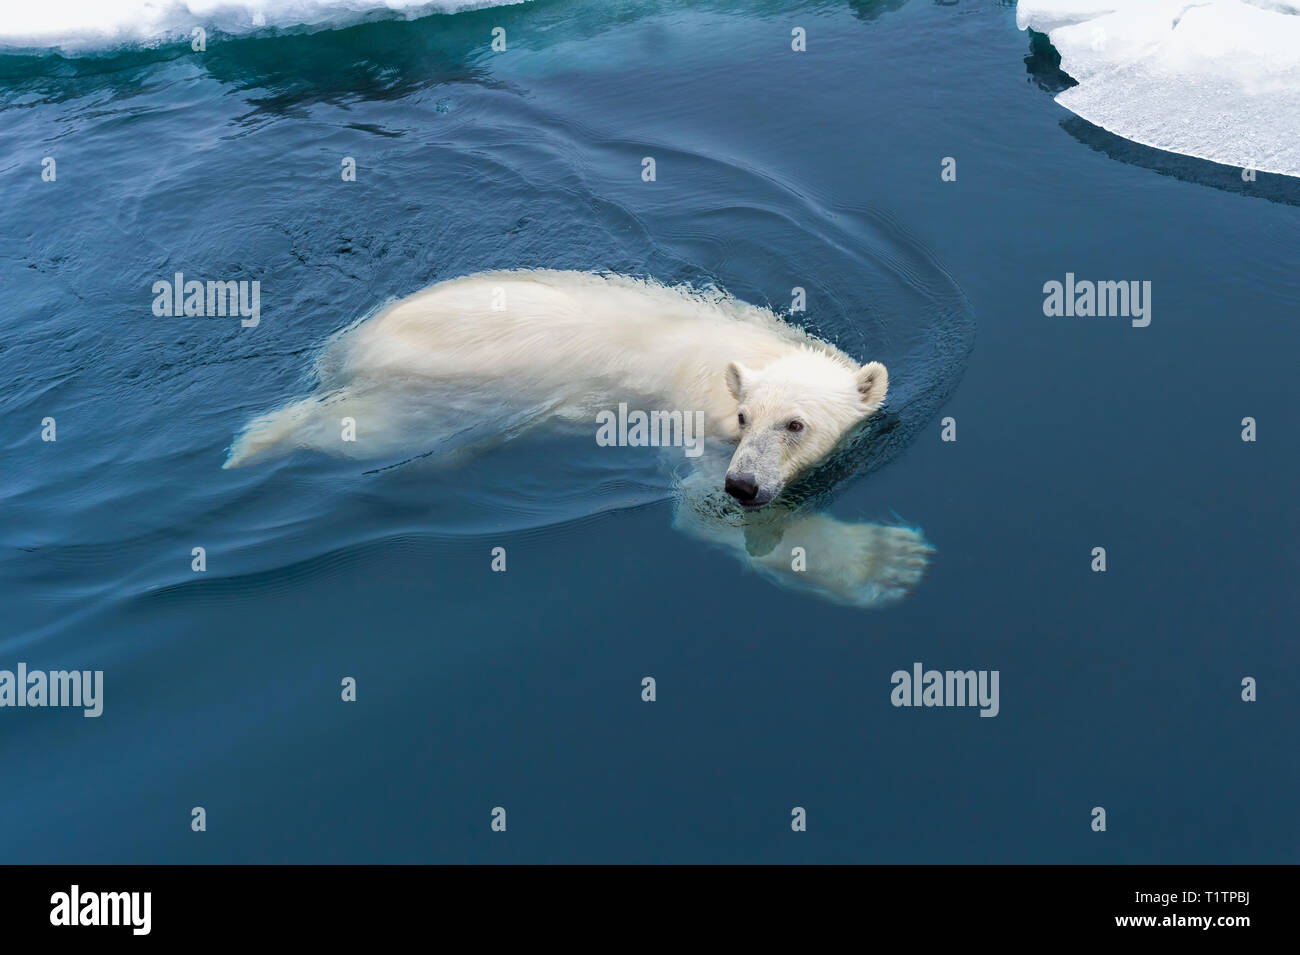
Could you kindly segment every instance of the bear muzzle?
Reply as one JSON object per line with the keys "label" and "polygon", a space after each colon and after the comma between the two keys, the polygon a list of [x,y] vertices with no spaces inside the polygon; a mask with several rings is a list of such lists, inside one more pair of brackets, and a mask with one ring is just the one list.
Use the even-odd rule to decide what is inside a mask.
{"label": "bear muzzle", "polygon": [[747,507],[758,507],[771,502],[772,494],[762,492],[754,475],[747,472],[727,472],[724,486],[727,493],[738,502]]}

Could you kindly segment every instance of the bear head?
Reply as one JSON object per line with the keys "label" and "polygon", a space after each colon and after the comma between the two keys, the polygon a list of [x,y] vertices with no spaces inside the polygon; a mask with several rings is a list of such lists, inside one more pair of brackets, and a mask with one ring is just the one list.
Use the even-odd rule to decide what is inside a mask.
{"label": "bear head", "polygon": [[859,367],[836,355],[805,347],[756,371],[733,361],[724,372],[727,388],[737,402],[738,445],[729,464],[725,482],[726,492],[747,508],[761,507],[773,500],[790,481],[826,457],[849,431],[883,404],[889,383],[885,365],[874,361]]}

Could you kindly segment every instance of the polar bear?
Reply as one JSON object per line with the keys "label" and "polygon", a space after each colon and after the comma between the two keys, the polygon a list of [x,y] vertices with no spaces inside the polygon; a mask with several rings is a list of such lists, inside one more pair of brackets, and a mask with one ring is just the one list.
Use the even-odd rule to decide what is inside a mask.
{"label": "polar bear", "polygon": [[[833,346],[785,323],[772,312],[726,296],[611,274],[545,270],[484,272],[439,283],[380,309],[330,339],[316,364],[317,392],[250,422],[232,444],[224,468],[238,467],[298,448],[377,456],[410,450],[417,441],[469,434],[454,445],[459,454],[552,419],[592,422],[618,405],[662,408],[703,423],[708,449],[681,483],[676,525],[698,537],[726,545],[768,576],[849,604],[869,605],[900,597],[919,579],[931,549],[912,528],[845,523],[783,503],[782,491],[829,455],[847,435],[882,406],[888,391],[888,371],[879,361],[860,364]],[[339,423],[345,418],[365,423],[367,442],[341,441]]]}

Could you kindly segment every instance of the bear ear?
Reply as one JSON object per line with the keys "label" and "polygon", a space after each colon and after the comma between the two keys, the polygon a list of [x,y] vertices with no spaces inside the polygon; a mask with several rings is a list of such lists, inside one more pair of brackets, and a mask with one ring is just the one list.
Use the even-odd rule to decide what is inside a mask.
{"label": "bear ear", "polygon": [[871,361],[861,367],[856,376],[857,387],[862,401],[864,414],[871,414],[883,404],[888,388],[888,374],[884,365],[876,361]]}
{"label": "bear ear", "polygon": [[725,379],[728,390],[735,400],[740,401],[749,381],[752,377],[752,371],[739,362],[732,362],[727,367],[725,374]]}

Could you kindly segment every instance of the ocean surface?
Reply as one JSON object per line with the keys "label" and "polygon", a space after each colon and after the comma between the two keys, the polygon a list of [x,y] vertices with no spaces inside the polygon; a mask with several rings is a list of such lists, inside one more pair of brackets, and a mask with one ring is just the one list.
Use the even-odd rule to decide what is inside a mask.
{"label": "ocean surface", "polygon": [[[540,0],[399,19],[358,4],[312,20],[210,21],[205,50],[193,50],[185,10],[145,30],[130,12],[97,32],[0,20],[0,669],[103,671],[102,712],[0,706],[0,862],[861,862],[1234,863],[1299,861],[1296,536],[1300,179],[1155,149],[1095,125],[1053,100],[1075,86],[1046,37],[1019,30],[1015,5],[995,0],[669,3]],[[925,578],[901,603],[862,610],[782,587],[673,527],[673,478],[648,451],[598,447],[589,435],[538,430],[455,467],[424,457],[365,462],[304,452],[235,471],[220,466],[246,421],[311,391],[312,362],[328,338],[386,302],[445,278],[502,268],[606,270],[727,293],[783,313],[858,358],[890,366],[892,431],[826,505],[836,518],[920,527],[935,550]],[[891,674],[923,668],[998,671],[999,709],[893,706]],[[155,314],[153,285],[175,277],[261,283],[259,320]],[[1150,282],[1149,321],[1044,315],[1044,284],[1077,280]]]}

